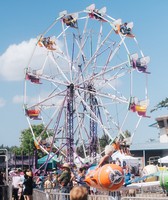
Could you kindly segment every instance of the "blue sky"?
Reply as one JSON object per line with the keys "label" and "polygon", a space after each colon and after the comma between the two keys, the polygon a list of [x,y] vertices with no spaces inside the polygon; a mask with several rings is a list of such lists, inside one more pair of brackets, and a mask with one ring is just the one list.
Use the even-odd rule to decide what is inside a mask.
{"label": "blue sky", "polygon": [[135,135],[134,143],[145,142],[150,138],[157,138],[159,130],[147,126],[155,122],[155,118],[161,115],[167,115],[167,109],[151,113],[149,112],[156,104],[167,97],[167,69],[168,39],[167,40],[168,33],[167,22],[168,16],[167,12],[168,4],[168,0],[141,0],[137,1],[129,0],[100,0],[96,1],[82,0],[73,0],[69,1],[65,0],[47,0],[49,1],[40,0],[32,1],[34,0],[24,1],[19,0],[13,1],[7,0],[0,3],[0,23],[1,27],[0,52],[0,86],[1,90],[0,99],[0,122],[1,120],[0,133],[1,138],[0,143],[1,144],[12,146],[13,145],[19,145],[19,139],[21,131],[29,127],[28,126],[22,107],[23,103],[24,83],[24,69],[28,61],[30,53],[26,47],[26,46],[31,39],[35,38],[47,28],[58,16],[60,11],[67,10],[69,13],[83,10],[92,3],[95,3],[97,8],[100,8],[106,5],[108,15],[116,19],[120,18],[124,21],[134,21],[134,26],[133,31],[144,54],[150,56],[151,61],[148,66],[148,69],[151,73],[148,78],[148,92],[150,103],[148,110],[148,114],[152,117],[143,119]]}

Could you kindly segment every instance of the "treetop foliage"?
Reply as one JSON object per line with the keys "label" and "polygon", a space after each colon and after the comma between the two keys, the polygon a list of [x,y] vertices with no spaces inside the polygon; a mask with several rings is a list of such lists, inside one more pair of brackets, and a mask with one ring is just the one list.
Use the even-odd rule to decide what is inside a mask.
{"label": "treetop foliage", "polygon": [[157,109],[167,108],[168,106],[168,99],[166,96],[165,100],[163,100],[156,105],[150,112],[153,112],[159,110]]}

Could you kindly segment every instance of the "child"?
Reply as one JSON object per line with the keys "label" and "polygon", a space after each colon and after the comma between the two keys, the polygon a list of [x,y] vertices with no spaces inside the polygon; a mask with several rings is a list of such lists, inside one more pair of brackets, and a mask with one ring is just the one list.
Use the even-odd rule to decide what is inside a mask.
{"label": "child", "polygon": [[23,191],[23,183],[21,181],[18,185],[18,189],[19,187],[18,192],[18,200],[24,200]]}

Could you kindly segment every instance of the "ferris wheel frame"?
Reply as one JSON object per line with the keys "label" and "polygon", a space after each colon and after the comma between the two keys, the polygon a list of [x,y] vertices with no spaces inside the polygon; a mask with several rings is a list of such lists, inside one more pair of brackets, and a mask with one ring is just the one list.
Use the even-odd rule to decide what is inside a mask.
{"label": "ferris wheel frame", "polygon": [[[93,162],[96,158],[98,153],[103,151],[99,148],[101,136],[107,135],[111,143],[117,138],[125,138],[124,132],[130,130],[130,126],[134,126],[131,132],[131,141],[142,118],[147,117],[146,113],[149,102],[147,87],[147,77],[149,73],[147,70],[147,65],[150,61],[149,57],[144,55],[135,36],[132,32],[133,24],[132,22],[127,25],[131,32],[125,34],[121,32],[122,20],[114,18],[106,14],[106,6],[100,9],[96,9],[94,3],[82,11],[69,14],[66,10],[59,13],[59,17],[37,38],[32,55],[25,70],[24,108],[25,114],[35,142],[35,146],[44,152],[50,154],[54,148],[65,157],[66,161],[72,163],[74,162],[74,154],[76,154],[77,147],[82,147],[85,161]],[[34,132],[32,126],[39,123],[44,124],[44,130],[37,138]],[[42,141],[42,137],[45,132],[48,136],[48,148]],[[142,86],[141,92],[137,85],[136,80],[141,80]],[[130,114],[132,119],[127,119]],[[125,111],[121,110],[124,106]]]}

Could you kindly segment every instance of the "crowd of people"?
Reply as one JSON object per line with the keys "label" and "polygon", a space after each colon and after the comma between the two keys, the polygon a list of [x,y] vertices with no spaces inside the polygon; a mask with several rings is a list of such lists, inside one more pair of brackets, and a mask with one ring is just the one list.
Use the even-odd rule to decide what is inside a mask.
{"label": "crowd of people", "polygon": [[[16,169],[9,172],[9,175],[11,179],[12,189],[12,199],[15,200],[32,200],[33,193],[33,189],[35,188],[37,189],[44,190],[46,194],[50,195],[51,191],[53,191],[63,193],[70,193],[70,192],[74,187],[75,186],[79,186],[85,189],[81,189],[84,191],[86,188],[88,194],[89,192],[89,188],[84,181],[86,169],[84,168],[73,168],[76,169],[72,171],[72,169],[68,163],[64,163],[61,167],[61,169],[59,170],[53,170],[46,172],[46,174],[42,171],[41,170],[42,174],[38,173],[33,175],[33,172],[29,169],[28,169],[24,171],[20,169]],[[72,194],[70,195],[74,196],[75,191],[73,190]]]}
{"label": "crowd of people", "polygon": [[[16,169],[12,171],[9,172],[9,176],[11,177],[12,183],[13,196],[13,200],[32,200],[33,188],[34,188],[45,191],[45,193],[49,196],[52,191],[62,193],[70,193],[74,187],[79,186],[86,189],[88,194],[96,194],[97,190],[94,188],[88,186],[85,182],[85,177],[88,168],[85,166],[77,168],[77,166],[75,165],[70,165],[67,163],[65,163],[56,169],[53,169],[44,173],[44,171],[40,171],[40,170],[34,174],[33,173],[30,169],[28,169],[24,171],[20,169]],[[117,158],[114,162],[111,157],[115,150],[113,146],[108,144],[105,148],[105,155],[101,158],[99,164],[98,162],[97,168],[98,168],[108,163],[114,163],[121,166],[122,164],[119,158]],[[123,168],[124,173],[125,177],[125,183],[128,183],[133,178],[134,174],[132,175],[130,166],[124,165],[126,166],[122,166]]]}
{"label": "crowd of people", "polygon": [[33,191],[34,183],[33,176],[33,172],[29,169],[23,171],[20,169],[16,169],[14,170],[9,172],[10,178],[11,176],[12,186],[12,194],[13,200],[32,200]]}

